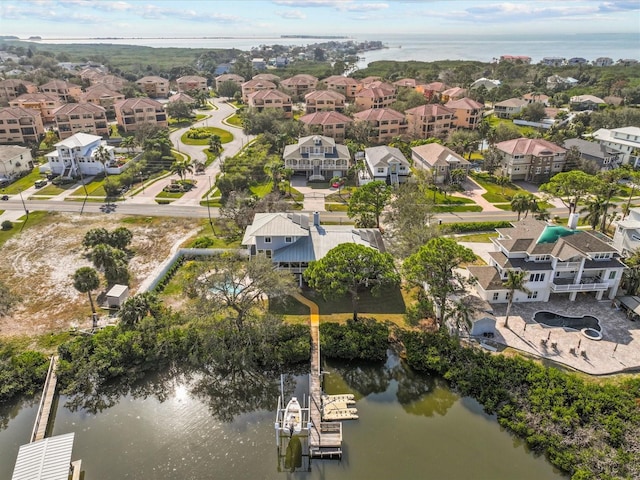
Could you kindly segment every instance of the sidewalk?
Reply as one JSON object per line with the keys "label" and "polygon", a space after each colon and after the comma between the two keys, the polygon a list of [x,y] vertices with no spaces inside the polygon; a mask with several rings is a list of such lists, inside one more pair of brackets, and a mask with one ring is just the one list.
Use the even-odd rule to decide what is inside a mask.
{"label": "sidewalk", "polygon": [[482,195],[488,192],[468,176],[463,185],[465,188],[465,192],[453,192],[449,195],[456,197],[472,199],[477,205],[482,206],[482,211],[492,212],[503,211],[482,197]]}

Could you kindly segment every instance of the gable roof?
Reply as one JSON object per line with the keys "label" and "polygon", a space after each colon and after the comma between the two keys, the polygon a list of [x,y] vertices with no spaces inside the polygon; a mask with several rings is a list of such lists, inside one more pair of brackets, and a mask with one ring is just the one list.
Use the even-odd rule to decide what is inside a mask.
{"label": "gable roof", "polygon": [[483,109],[484,105],[467,97],[455,100],[451,100],[445,104],[446,107],[456,109],[468,110],[472,110]]}
{"label": "gable roof", "polygon": [[498,143],[496,147],[500,150],[510,155],[534,155],[536,156],[547,155],[567,152],[564,148],[558,146],[544,139],[531,139],[523,137],[516,139],[510,140]]}
{"label": "gable roof", "polygon": [[373,168],[380,166],[388,166],[390,161],[396,161],[408,167],[409,163],[405,157],[399,149],[395,147],[385,146],[376,146],[378,147],[366,148],[365,151],[365,157],[369,166]]}
{"label": "gable roof", "polygon": [[101,106],[90,103],[70,103],[72,104],[67,104],[60,107],[54,111],[54,115],[68,115],[74,112],[80,113],[99,114],[105,114],[106,110]]}
{"label": "gable roof", "polygon": [[378,109],[369,109],[353,114],[354,118],[359,120],[366,121],[398,120],[398,121],[402,122],[405,118],[403,114],[397,111],[390,108],[380,108]]}
{"label": "gable roof", "polygon": [[455,115],[455,111],[445,106],[438,104],[427,104],[416,107],[410,109],[405,112],[405,114],[410,115],[420,116],[427,117],[435,117],[445,115]]}
{"label": "gable roof", "polygon": [[351,123],[352,119],[338,112],[332,111],[322,111],[320,112],[310,113],[299,118],[299,122],[300,121],[308,125],[325,125],[344,124]]}
{"label": "gable roof", "polygon": [[453,163],[455,163],[459,166],[465,166],[471,163],[447,147],[437,143],[432,143],[430,144],[422,145],[411,148],[412,152],[418,157],[414,157],[414,161],[424,164],[429,167],[438,166],[449,166]]}

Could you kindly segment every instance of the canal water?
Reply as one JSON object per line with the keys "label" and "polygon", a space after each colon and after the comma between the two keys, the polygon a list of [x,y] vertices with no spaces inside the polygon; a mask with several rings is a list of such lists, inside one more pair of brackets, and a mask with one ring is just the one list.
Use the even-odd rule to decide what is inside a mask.
{"label": "canal water", "polygon": [[[86,480],[147,479],[276,479],[288,477],[307,479],[412,479],[537,480],[565,478],[542,457],[532,455],[521,442],[500,427],[494,417],[484,413],[477,401],[454,394],[441,379],[415,374],[392,355],[384,366],[330,364],[326,366],[325,387],[328,393],[355,393],[360,420],[344,422],[344,456],[342,461],[313,461],[310,472],[298,471],[291,474],[282,461],[278,461],[274,429],[274,410],[279,386],[277,380],[269,382],[254,378],[209,378],[171,374],[147,379],[127,393],[117,389],[95,398],[59,398],[53,435],[76,431],[73,459],[81,458]],[[19,445],[28,441],[37,408],[32,402],[20,402],[0,412],[0,479],[10,479]],[[307,385],[307,376],[287,376],[285,390],[302,398]]]}

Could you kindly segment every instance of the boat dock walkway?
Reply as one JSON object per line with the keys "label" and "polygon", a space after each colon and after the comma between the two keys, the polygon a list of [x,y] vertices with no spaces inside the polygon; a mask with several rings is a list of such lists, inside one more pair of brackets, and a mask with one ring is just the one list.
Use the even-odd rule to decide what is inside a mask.
{"label": "boat dock walkway", "polygon": [[58,357],[52,355],[38,410],[34,426],[31,436],[30,443],[44,439],[52,410],[52,406],[54,401],[57,381],[56,368]]}
{"label": "boat dock walkway", "polygon": [[320,351],[319,326],[319,308],[315,303],[299,294],[295,294],[294,298],[310,308],[311,356],[311,364],[309,381],[310,397],[310,420],[312,424],[309,434],[309,452],[312,458],[342,458],[342,422],[322,422],[322,397]]}

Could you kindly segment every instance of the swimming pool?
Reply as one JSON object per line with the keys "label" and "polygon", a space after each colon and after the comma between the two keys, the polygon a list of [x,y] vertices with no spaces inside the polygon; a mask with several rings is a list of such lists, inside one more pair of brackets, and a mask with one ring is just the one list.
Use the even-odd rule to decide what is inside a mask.
{"label": "swimming pool", "polygon": [[587,315],[580,317],[571,317],[547,311],[539,311],[534,314],[533,320],[544,326],[551,327],[559,327],[571,329],[578,331],[585,329],[592,329],[601,332],[601,327],[597,318],[589,315]]}

